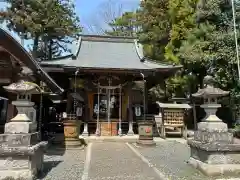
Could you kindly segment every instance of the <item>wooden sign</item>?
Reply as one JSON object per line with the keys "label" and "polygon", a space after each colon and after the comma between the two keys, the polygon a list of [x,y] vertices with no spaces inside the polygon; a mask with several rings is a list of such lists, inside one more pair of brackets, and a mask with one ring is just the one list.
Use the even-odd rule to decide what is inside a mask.
{"label": "wooden sign", "polygon": [[73,79],[75,78],[71,79],[71,88],[84,88],[84,79],[81,79],[77,78],[75,83],[75,79]]}

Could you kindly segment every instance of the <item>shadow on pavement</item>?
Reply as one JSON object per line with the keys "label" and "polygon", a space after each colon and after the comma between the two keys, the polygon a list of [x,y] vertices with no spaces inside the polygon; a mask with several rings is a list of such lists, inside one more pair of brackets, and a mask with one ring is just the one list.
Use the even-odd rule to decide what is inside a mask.
{"label": "shadow on pavement", "polygon": [[39,174],[38,179],[40,179],[40,180],[45,178],[50,171],[55,167],[57,166],[62,162],[64,161],[45,161],[43,164],[43,171]]}
{"label": "shadow on pavement", "polygon": [[46,150],[45,155],[50,156],[55,156],[53,155],[62,156],[64,155],[66,150],[65,147],[61,146],[51,146]]}

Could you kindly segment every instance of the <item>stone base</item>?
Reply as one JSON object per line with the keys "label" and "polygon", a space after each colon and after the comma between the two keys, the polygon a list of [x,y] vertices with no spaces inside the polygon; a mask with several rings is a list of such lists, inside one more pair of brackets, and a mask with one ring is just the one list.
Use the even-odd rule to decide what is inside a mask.
{"label": "stone base", "polygon": [[24,122],[18,121],[20,122],[16,122],[12,121],[14,122],[9,122],[5,124],[5,129],[4,133],[9,134],[7,133],[14,134],[25,133],[29,133],[36,132],[34,128],[36,127],[36,124],[35,124],[31,122]]}
{"label": "stone base", "polygon": [[134,136],[134,132],[132,131],[128,131],[127,136]]}
{"label": "stone base", "polygon": [[89,134],[88,132],[84,132],[80,135],[85,137],[90,135]]}
{"label": "stone base", "polygon": [[0,171],[0,180],[7,180],[8,178],[12,180],[12,179],[19,180],[17,179],[22,180],[32,180],[36,179],[36,178],[33,173],[29,170],[25,169],[27,170],[12,170]]}
{"label": "stone base", "polygon": [[228,132],[228,128],[226,123],[221,122],[223,121],[216,122],[218,121],[214,122],[215,121],[211,122],[212,121],[208,122],[210,121],[205,121],[203,122],[199,122],[198,125],[198,130],[200,131],[215,132]]}
{"label": "stone base", "polygon": [[80,139],[65,139],[64,144],[66,148],[71,147],[69,148],[76,147],[80,147],[82,145],[82,141],[81,143]]}
{"label": "stone base", "polygon": [[236,175],[240,173],[240,164],[208,164],[196,159],[192,158],[190,158],[188,162],[191,165],[202,172],[204,174],[208,176],[228,175]]}
{"label": "stone base", "polygon": [[45,142],[41,142],[33,146],[29,145],[30,146],[11,147],[8,146],[0,148],[0,177],[13,177],[11,176],[17,177],[21,175],[25,178],[22,179],[30,180],[34,177],[36,177],[43,169],[43,162],[44,148],[46,147],[47,143]]}
{"label": "stone base", "polygon": [[156,142],[153,140],[137,140],[137,142],[136,143],[141,146],[156,146]]}
{"label": "stone base", "polygon": [[194,140],[188,140],[188,144],[189,144],[191,150],[191,154],[189,162],[192,165],[203,172],[204,174],[212,176],[215,175],[220,175],[233,174],[240,173],[240,144],[233,144],[229,143],[229,144],[224,141],[220,141],[216,142],[206,143]]}
{"label": "stone base", "polygon": [[205,143],[209,143],[220,142],[218,141],[224,142],[228,144],[232,144],[233,142],[233,134],[228,132],[215,132],[217,131],[210,132],[206,131],[202,131],[198,130],[200,131],[195,131],[194,134],[194,140],[197,141]]}

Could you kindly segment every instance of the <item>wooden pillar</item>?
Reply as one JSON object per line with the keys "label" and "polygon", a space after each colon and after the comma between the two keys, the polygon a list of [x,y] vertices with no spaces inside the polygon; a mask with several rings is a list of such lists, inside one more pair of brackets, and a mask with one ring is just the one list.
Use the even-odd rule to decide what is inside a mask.
{"label": "wooden pillar", "polygon": [[89,111],[88,121],[91,121],[93,116],[93,109],[94,97],[94,93],[90,92],[88,92],[87,96],[87,100]]}
{"label": "wooden pillar", "polygon": [[128,107],[128,89],[124,89],[123,91],[122,98],[122,120],[125,121],[125,120],[128,121],[128,117],[127,113],[128,109],[127,111]]}
{"label": "wooden pillar", "polygon": [[121,136],[122,134],[122,86],[120,86],[119,91],[119,120],[118,135]]}
{"label": "wooden pillar", "polygon": [[91,119],[92,119],[93,113],[92,115],[93,111],[93,93],[86,92],[86,102],[87,102],[85,106],[84,127],[83,133],[82,134],[83,136],[87,136],[89,135],[88,128],[88,124]]}
{"label": "wooden pillar", "polygon": [[132,104],[132,89],[130,86],[128,89],[128,115],[129,127],[127,135],[134,135],[133,128],[133,119]]}
{"label": "wooden pillar", "polygon": [[145,99],[145,112],[143,113],[148,114],[148,89],[149,91],[148,85],[148,81],[146,80],[144,88],[145,88],[144,93],[145,91],[145,97],[144,95]]}
{"label": "wooden pillar", "polygon": [[67,94],[67,99],[66,112],[68,114],[70,114],[72,110],[72,98],[69,92]]}

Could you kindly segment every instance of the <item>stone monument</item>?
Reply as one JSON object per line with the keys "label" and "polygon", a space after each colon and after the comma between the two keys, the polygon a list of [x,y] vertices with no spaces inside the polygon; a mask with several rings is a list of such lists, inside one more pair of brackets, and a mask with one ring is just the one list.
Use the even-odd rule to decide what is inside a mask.
{"label": "stone monument", "polygon": [[233,139],[233,134],[228,132],[228,128],[226,123],[222,122],[223,121],[216,116],[217,109],[222,106],[217,103],[217,98],[228,95],[229,93],[228,91],[224,91],[218,88],[214,88],[213,84],[213,80],[211,76],[207,76],[203,79],[206,85],[205,88],[201,89],[196,93],[192,95],[195,97],[204,98],[204,104],[200,106],[205,110],[206,114],[205,118],[200,122],[198,124],[198,130],[194,132],[194,138],[188,140],[188,144],[191,150],[191,156],[188,162],[190,164],[197,168],[205,174],[208,175],[219,175],[236,173],[240,172],[240,145]]}
{"label": "stone monument", "polygon": [[6,91],[17,94],[17,101],[13,101],[13,103],[16,107],[18,111],[18,114],[8,122],[5,125],[4,134],[0,134],[0,140],[1,144],[0,149],[0,179],[12,178],[13,179],[22,179],[31,180],[36,178],[37,174],[41,172],[43,167],[43,160],[44,148],[47,143],[45,142],[41,142],[39,134],[36,130],[36,121],[29,118],[35,118],[35,112],[33,107],[33,103],[30,102],[31,95],[36,89],[33,85],[29,85],[24,82],[26,81],[20,81],[4,87]]}

